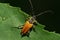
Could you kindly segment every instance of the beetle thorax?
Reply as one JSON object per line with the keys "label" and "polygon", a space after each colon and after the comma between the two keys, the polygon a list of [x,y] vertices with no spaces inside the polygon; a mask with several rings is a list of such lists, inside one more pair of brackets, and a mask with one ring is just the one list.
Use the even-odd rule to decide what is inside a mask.
{"label": "beetle thorax", "polygon": [[35,21],[34,17],[31,17],[28,21],[32,24],[35,22],[34,19]]}

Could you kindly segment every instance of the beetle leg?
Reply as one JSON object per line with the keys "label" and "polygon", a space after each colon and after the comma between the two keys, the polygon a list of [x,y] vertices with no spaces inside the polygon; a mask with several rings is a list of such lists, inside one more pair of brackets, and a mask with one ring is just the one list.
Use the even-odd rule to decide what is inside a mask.
{"label": "beetle leg", "polygon": [[20,36],[22,37],[26,36],[24,35],[26,34],[22,35]]}
{"label": "beetle leg", "polygon": [[24,20],[26,21],[31,17],[29,16]]}
{"label": "beetle leg", "polygon": [[13,28],[22,29],[23,27],[23,25],[17,27],[13,27]]}
{"label": "beetle leg", "polygon": [[34,27],[30,28],[30,32],[31,32],[33,28]]}
{"label": "beetle leg", "polygon": [[33,24],[36,25],[37,25],[37,21],[35,19]]}
{"label": "beetle leg", "polygon": [[32,29],[35,33],[36,32],[35,25],[33,25]]}
{"label": "beetle leg", "polygon": [[18,25],[18,29],[22,29],[23,27],[23,25],[19,26]]}
{"label": "beetle leg", "polygon": [[29,37],[30,33],[30,31],[28,31],[27,35],[26,33],[27,37]]}
{"label": "beetle leg", "polygon": [[31,34],[27,33],[27,37],[29,37],[29,35]]}
{"label": "beetle leg", "polygon": [[27,36],[28,38],[30,34],[30,32],[25,33],[27,34],[21,34],[21,37]]}

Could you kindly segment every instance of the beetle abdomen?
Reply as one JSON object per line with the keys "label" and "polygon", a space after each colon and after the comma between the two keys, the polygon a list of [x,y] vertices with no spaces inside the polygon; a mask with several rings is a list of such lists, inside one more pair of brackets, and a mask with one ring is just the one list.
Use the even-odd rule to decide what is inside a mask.
{"label": "beetle abdomen", "polygon": [[28,22],[30,21],[26,21],[25,26],[24,24],[22,31],[21,29],[21,34],[26,34],[30,29],[30,28],[34,25]]}

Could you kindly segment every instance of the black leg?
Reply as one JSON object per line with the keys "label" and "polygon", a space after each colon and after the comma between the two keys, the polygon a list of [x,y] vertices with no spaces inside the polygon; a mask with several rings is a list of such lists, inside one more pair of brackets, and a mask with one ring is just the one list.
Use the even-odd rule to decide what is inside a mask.
{"label": "black leg", "polygon": [[33,29],[34,32],[36,32],[35,27],[34,25],[31,29],[30,27],[30,33]]}
{"label": "black leg", "polygon": [[25,21],[27,21],[30,17],[31,16],[28,16]]}
{"label": "black leg", "polygon": [[23,27],[23,25],[16,27],[11,27],[13,28],[22,29]]}
{"label": "black leg", "polygon": [[27,34],[27,37],[29,37],[30,33],[29,31]]}
{"label": "black leg", "polygon": [[20,33],[21,37],[21,38],[25,36],[27,35],[25,34],[24,34]]}
{"label": "black leg", "polygon": [[35,33],[36,32],[35,25],[33,25],[32,29]]}
{"label": "black leg", "polygon": [[37,22],[32,23],[35,25],[37,25]]}
{"label": "black leg", "polygon": [[24,27],[22,26],[18,26],[18,29],[22,29]]}
{"label": "black leg", "polygon": [[27,36],[28,38],[30,34],[28,33],[24,34],[20,34],[21,36],[21,38]]}
{"label": "black leg", "polygon": [[27,34],[27,37],[29,37],[29,34]]}
{"label": "black leg", "polygon": [[33,31],[36,32],[35,28],[33,28]]}
{"label": "black leg", "polygon": [[31,32],[33,28],[34,27],[30,28],[29,32],[30,31]]}

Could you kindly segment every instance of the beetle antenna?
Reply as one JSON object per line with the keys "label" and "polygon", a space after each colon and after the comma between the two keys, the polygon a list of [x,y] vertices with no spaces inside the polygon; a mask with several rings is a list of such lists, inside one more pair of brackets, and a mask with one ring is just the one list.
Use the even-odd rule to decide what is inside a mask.
{"label": "beetle antenna", "polygon": [[32,13],[34,16],[34,11],[33,6],[31,0],[29,0],[31,7]]}
{"label": "beetle antenna", "polygon": [[52,13],[54,12],[50,10],[48,10],[43,12],[42,12],[37,15],[34,16],[36,17],[42,15],[49,12]]}

